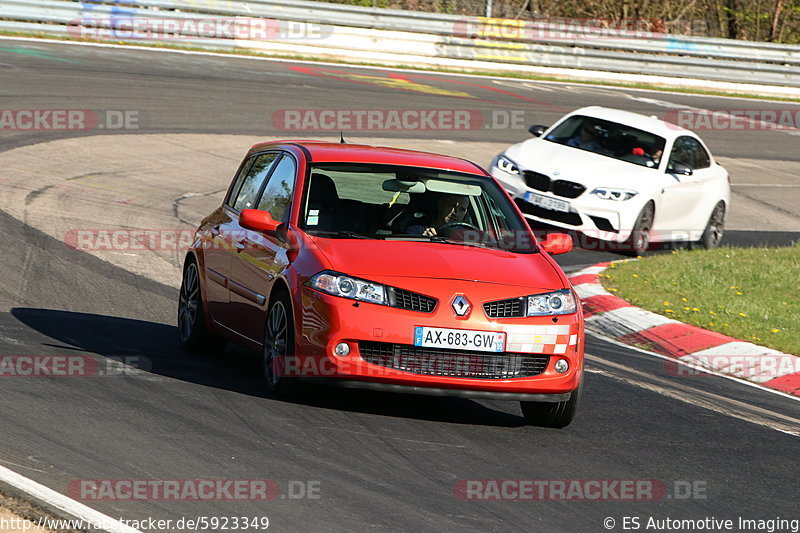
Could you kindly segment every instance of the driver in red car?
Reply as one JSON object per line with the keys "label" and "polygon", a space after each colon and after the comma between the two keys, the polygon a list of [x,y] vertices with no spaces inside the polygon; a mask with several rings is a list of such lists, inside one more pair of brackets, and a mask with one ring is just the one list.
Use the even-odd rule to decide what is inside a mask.
{"label": "driver in red car", "polygon": [[441,197],[437,203],[437,213],[429,224],[415,224],[407,227],[406,232],[412,234],[421,234],[425,236],[437,236],[437,230],[449,224],[460,222],[463,220],[467,212],[469,204],[469,197],[451,194],[448,194]]}

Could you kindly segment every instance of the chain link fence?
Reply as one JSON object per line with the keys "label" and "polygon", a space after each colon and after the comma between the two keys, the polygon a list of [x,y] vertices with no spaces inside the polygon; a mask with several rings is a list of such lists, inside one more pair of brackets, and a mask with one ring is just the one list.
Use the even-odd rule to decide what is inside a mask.
{"label": "chain link fence", "polygon": [[576,24],[589,20],[612,27],[629,26],[659,28],[664,32],[673,34],[792,44],[800,44],[800,0],[677,0],[669,2],[622,0],[323,0],[328,2],[379,8],[386,8],[451,14],[469,16],[483,16],[523,20],[550,19],[557,23]]}

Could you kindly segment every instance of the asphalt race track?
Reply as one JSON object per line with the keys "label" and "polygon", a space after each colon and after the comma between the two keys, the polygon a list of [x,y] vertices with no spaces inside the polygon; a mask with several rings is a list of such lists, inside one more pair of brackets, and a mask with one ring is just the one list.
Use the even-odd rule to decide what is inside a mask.
{"label": "asphalt race track", "polygon": [[[68,215],[85,225],[96,216],[90,211],[72,214],[66,196],[41,208],[27,203],[0,212],[1,285],[0,290],[0,355],[90,355],[115,372],[83,378],[0,378],[0,464],[64,494],[75,479],[271,479],[281,487],[282,495],[271,501],[83,501],[113,518],[269,517],[271,531],[605,531],[604,519],[612,517],[620,530],[624,517],[688,519],[798,519],[797,457],[800,428],[800,402],[731,380],[712,376],[677,377],[664,360],[588,337],[588,374],[584,401],[575,422],[563,431],[526,427],[517,403],[422,397],[313,387],[301,401],[276,401],[262,395],[257,357],[230,346],[223,357],[193,357],[179,350],[174,324],[177,304],[175,285],[103,257],[67,248],[50,220]],[[338,137],[338,132],[276,132],[271,119],[281,109],[478,109],[488,117],[523,109],[526,124],[547,124],[574,107],[597,104],[662,115],[670,105],[728,109],[800,109],[790,104],[526,82],[507,82],[423,74],[403,82],[380,70],[6,40],[0,42],[0,109],[76,109],[138,112],[138,130],[38,131],[0,132],[0,157],[41,148],[43,181],[46,173],[70,175],[85,155],[57,142],[126,135],[171,142],[177,134],[203,135],[210,144],[219,136],[241,135],[239,153],[222,157],[218,188],[225,188],[250,138]],[[699,132],[732,173],[735,204],[725,243],[733,245],[790,244],[800,238],[798,137],[784,132]],[[656,480],[667,492],[652,501],[465,501],[457,497],[460,480]],[[526,137],[526,129],[496,128],[445,131],[379,132],[372,136],[420,144],[447,139],[436,148],[486,145],[475,161],[489,165],[483,154]],[[165,185],[197,193],[190,162],[181,174],[157,174],[155,162],[128,156],[117,158],[120,170],[148,176],[153,190]],[[568,271],[620,256],[607,252],[576,250],[559,261]],[[2,195],[41,190],[35,182],[20,184],[9,166],[0,167]],[[190,225],[205,203],[181,218],[168,209],[156,224]],[[91,150],[85,163],[114,166],[118,152]],[[292,496],[300,486],[317,490],[314,498]],[[175,142],[176,157],[185,158],[190,146]],[[119,359],[142,370],[113,365]],[[123,176],[114,190],[126,189]]]}

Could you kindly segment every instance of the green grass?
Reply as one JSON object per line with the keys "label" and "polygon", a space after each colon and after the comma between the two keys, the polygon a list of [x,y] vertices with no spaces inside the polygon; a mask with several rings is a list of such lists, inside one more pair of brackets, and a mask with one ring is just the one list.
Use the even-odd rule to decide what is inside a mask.
{"label": "green grass", "polygon": [[[578,84],[637,89],[659,92],[689,94],[787,102],[800,102],[800,98],[787,96],[763,95],[731,91],[681,87],[664,84],[634,83],[620,83],[597,80],[574,78],[567,76],[547,76],[499,70],[495,71],[485,71],[462,68],[443,68],[395,64],[390,67],[397,70],[410,70],[441,73],[466,74],[489,77],[500,77],[534,81],[551,81]],[[263,53],[246,49],[230,50],[218,50],[181,44],[139,43],[70,37],[40,33],[8,32],[0,31],[0,35],[22,37],[31,37],[62,41],[87,42],[167,49],[210,52],[222,54],[270,58],[315,61],[352,66],[369,66],[386,67],[386,63],[374,62],[361,62],[306,55],[271,53]]]}
{"label": "green grass", "polygon": [[601,275],[601,281],[607,290],[638,306],[677,320],[795,355],[800,354],[800,242],[793,247],[781,248],[735,248],[723,247],[715,250],[689,251],[683,250],[622,263],[615,263]]}

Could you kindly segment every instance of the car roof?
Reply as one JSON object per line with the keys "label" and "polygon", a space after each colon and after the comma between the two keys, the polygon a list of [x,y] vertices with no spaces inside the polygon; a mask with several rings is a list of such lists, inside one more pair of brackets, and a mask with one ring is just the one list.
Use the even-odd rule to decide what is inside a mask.
{"label": "car roof", "polygon": [[344,144],[337,142],[311,141],[304,140],[282,140],[260,143],[255,145],[250,149],[250,154],[272,148],[284,149],[290,146],[300,146],[309,155],[311,163],[361,163],[384,164],[439,169],[481,175],[485,175],[484,171],[476,164],[461,158],[412,150],[356,144]]}
{"label": "car roof", "polygon": [[598,106],[589,106],[572,111],[569,115],[581,115],[594,117],[622,124],[653,133],[666,138],[672,138],[682,135],[690,134],[694,135],[691,131],[653,116],[648,116],[628,111]]}

